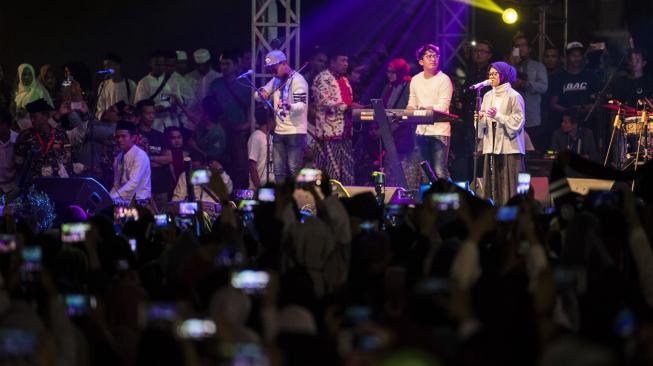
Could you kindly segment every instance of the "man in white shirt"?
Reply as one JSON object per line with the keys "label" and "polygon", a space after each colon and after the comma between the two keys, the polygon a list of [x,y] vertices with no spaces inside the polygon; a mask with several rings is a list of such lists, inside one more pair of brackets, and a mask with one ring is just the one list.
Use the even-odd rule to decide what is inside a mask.
{"label": "man in white shirt", "polygon": [[96,117],[100,119],[103,113],[111,107],[121,101],[128,105],[133,105],[136,91],[136,83],[132,80],[124,77],[121,70],[122,59],[120,55],[109,53],[104,56],[103,64],[106,74],[109,78],[101,82],[98,88],[98,96],[96,110]]}
{"label": "man in white shirt", "polygon": [[[178,125],[175,109],[172,105],[170,99],[170,95],[175,95],[181,103],[188,104],[188,101],[184,98],[182,90],[183,86],[175,75],[180,75],[175,72],[169,72],[166,65],[167,51],[156,51],[151,55],[150,62],[151,72],[139,81],[136,90],[134,101],[136,103],[142,100],[149,99],[155,103],[155,110],[156,114],[153,128],[161,132],[168,126],[174,125]],[[185,79],[183,84],[186,84]]]}
{"label": "man in white shirt", "polygon": [[110,194],[114,201],[128,204],[134,199],[137,201],[146,202],[151,199],[151,173],[150,160],[146,152],[136,146],[136,137],[137,139],[136,127],[133,123],[125,121],[118,121],[115,134],[116,142],[119,152],[114,162],[114,182]]}
{"label": "man in white shirt", "polygon": [[274,170],[272,160],[272,137],[270,133],[273,126],[273,119],[270,117],[267,109],[257,109],[256,116],[257,129],[250,135],[247,146],[248,150],[249,168],[249,185],[250,189],[256,189],[261,187],[270,182],[274,182]]}
{"label": "man in white shirt", "polygon": [[[448,76],[438,69],[440,52],[438,47],[432,44],[428,44],[419,48],[416,53],[416,58],[424,70],[412,78],[410,85],[410,91],[407,109],[432,109],[437,111],[448,112],[453,92],[453,86]],[[448,158],[451,130],[450,123],[446,122],[429,125],[419,125],[416,129],[416,143],[423,159],[429,162],[438,178],[449,179]]]}
{"label": "man in white shirt", "polygon": [[186,77],[194,93],[194,102],[191,107],[191,110],[195,116],[201,116],[202,112],[202,102],[209,93],[209,88],[212,82],[221,76],[221,74],[212,69],[210,61],[211,61],[211,57],[210,52],[206,49],[198,49],[193,54],[194,61],[197,65],[196,69],[190,73],[186,75]]}
{"label": "man in white shirt", "polygon": [[260,89],[256,97],[270,98],[274,108],[276,124],[273,151],[274,173],[276,182],[283,182],[287,177],[296,175],[302,167],[304,151],[306,146],[308,103],[308,84],[302,75],[294,71],[288,63],[285,54],[277,49],[268,53],[265,58],[265,66],[275,77]]}
{"label": "man in white shirt", "polygon": [[11,130],[12,117],[9,112],[0,110],[0,188],[4,194],[5,194],[15,191],[17,187],[16,182],[16,173],[13,150],[18,135],[15,131]]}

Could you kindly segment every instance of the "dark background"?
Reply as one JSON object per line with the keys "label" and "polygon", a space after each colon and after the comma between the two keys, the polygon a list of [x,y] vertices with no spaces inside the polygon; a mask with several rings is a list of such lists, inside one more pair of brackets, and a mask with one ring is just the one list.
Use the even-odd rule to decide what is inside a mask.
{"label": "dark background", "polygon": [[[190,53],[200,47],[206,47],[215,55],[222,50],[237,48],[248,50],[250,46],[251,0],[183,0],[137,1],[117,0],[102,2],[84,0],[38,1],[2,1],[0,5],[0,62],[9,80],[14,80],[16,67],[23,62],[32,63],[37,70],[42,64],[49,63],[59,66],[68,61],[77,60],[85,62],[92,70],[101,68],[100,62],[103,52],[114,51],[123,55],[125,68],[130,77],[137,80],[148,71],[148,54],[156,48],[182,49]],[[411,58],[416,46],[435,40],[434,7],[432,0],[302,0],[302,58],[306,59],[312,46],[320,45],[328,49],[336,46],[354,54],[378,48],[381,43],[393,54]],[[622,50],[627,27],[633,30],[638,44],[647,49],[653,49],[653,24],[650,20],[653,13],[653,1],[637,0],[570,0],[570,40],[576,39],[586,43],[592,40],[607,39],[613,48]],[[519,23],[510,27],[500,22],[500,15],[477,10],[475,37],[491,39],[500,53],[510,50],[510,39],[517,29],[525,30],[533,38],[537,30],[535,6],[533,1],[497,1],[498,5],[516,7],[522,13]],[[562,24],[551,22],[548,26],[550,35],[556,45],[562,47]],[[561,15],[561,0],[548,1],[551,15]]]}

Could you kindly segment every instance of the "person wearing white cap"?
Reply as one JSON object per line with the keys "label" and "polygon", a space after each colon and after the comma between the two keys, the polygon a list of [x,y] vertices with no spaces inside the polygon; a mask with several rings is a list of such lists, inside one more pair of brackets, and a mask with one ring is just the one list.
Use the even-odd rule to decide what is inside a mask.
{"label": "person wearing white cap", "polygon": [[186,52],[187,51],[180,50],[176,50],[177,62],[176,67],[176,71],[180,74],[185,76],[188,72],[188,56]]}
{"label": "person wearing white cap", "polygon": [[211,56],[209,50],[201,48],[195,51],[192,55],[197,66],[195,70],[186,75],[187,80],[188,80],[195,95],[195,101],[191,106],[191,111],[197,116],[201,115],[201,108],[203,99],[208,95],[210,86],[213,81],[222,75],[212,69],[210,61],[211,61]]}
{"label": "person wearing white cap", "polygon": [[[567,61],[565,70],[559,74],[551,88],[550,106],[553,111],[561,113],[568,112],[574,112],[582,114],[586,114],[591,108],[595,95],[600,89],[600,82],[598,76],[593,72],[587,69],[584,62],[584,47],[582,43],[578,42],[570,42],[566,47],[567,53],[566,57]],[[554,125],[559,125],[561,121],[552,121]]]}
{"label": "person wearing white cap", "polygon": [[308,85],[304,77],[289,66],[284,52],[277,50],[272,50],[265,56],[265,67],[275,76],[255,94],[256,98],[272,98],[271,102],[274,107],[276,126],[274,130],[275,136],[273,143],[273,159],[275,178],[275,182],[282,182],[289,176],[295,175],[302,167],[304,150],[306,146],[308,103]]}

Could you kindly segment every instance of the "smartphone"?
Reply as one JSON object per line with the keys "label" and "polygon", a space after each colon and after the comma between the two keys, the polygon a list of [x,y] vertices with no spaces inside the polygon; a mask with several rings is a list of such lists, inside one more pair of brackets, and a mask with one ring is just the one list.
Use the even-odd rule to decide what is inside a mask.
{"label": "smartphone", "polygon": [[73,317],[86,315],[90,309],[95,309],[97,306],[97,302],[95,297],[82,294],[68,294],[64,296],[66,308],[67,315]]}
{"label": "smartphone", "polygon": [[198,185],[205,184],[209,183],[211,175],[211,171],[204,169],[200,170],[196,170],[192,172],[191,177],[191,183],[194,185]]}
{"label": "smartphone", "polygon": [[28,246],[22,248],[21,254],[23,261],[22,267],[23,271],[31,273],[40,271],[41,267],[41,263],[42,253],[41,247],[37,246]]}
{"label": "smartphone", "polygon": [[260,188],[258,192],[258,200],[262,202],[274,202],[275,200],[275,192],[274,188]]}
{"label": "smartphone", "polygon": [[2,328],[0,331],[0,358],[5,360],[10,359],[16,359],[25,358],[33,356],[37,348],[38,340],[36,333],[24,329]]}
{"label": "smartphone", "polygon": [[258,205],[258,201],[254,200],[241,200],[238,207],[240,211],[247,212],[252,212],[255,206]]}
{"label": "smartphone", "polygon": [[518,176],[517,193],[520,194],[526,194],[528,193],[530,189],[531,179],[531,175],[528,173],[519,173]]}
{"label": "smartphone", "polygon": [[15,235],[7,234],[0,234],[0,253],[12,252],[12,251],[16,250],[17,245],[16,244],[16,240]]}
{"label": "smartphone", "polygon": [[255,196],[255,192],[256,191],[247,189],[248,190],[244,190],[240,189],[242,190],[236,190],[235,193],[235,197],[239,200],[253,200]]}
{"label": "smartphone", "polygon": [[235,288],[242,289],[244,292],[252,294],[262,293],[266,288],[269,282],[270,278],[268,273],[264,271],[246,270],[242,270],[233,273],[231,279],[231,285]]}
{"label": "smartphone", "polygon": [[82,108],[82,102],[71,102],[71,109],[74,110],[81,110]]}
{"label": "smartphone", "polygon": [[370,308],[366,306],[350,306],[345,309],[345,324],[350,327],[355,327],[360,325],[369,323],[371,320],[371,316],[372,312]]}
{"label": "smartphone", "polygon": [[137,239],[133,238],[127,239],[130,246],[131,251],[135,253],[137,250]]}
{"label": "smartphone", "polygon": [[70,87],[72,84],[72,79],[70,78],[66,78],[68,79],[63,80],[62,85],[64,87]]}
{"label": "smartphone", "polygon": [[517,47],[513,47],[512,52],[512,56],[514,56],[519,57],[520,55],[520,49]]}
{"label": "smartphone", "polygon": [[77,223],[65,223],[61,225],[61,239],[62,243],[75,243],[84,242],[86,237],[87,233],[91,228],[89,223],[84,223],[81,222]]}
{"label": "smartphone", "polygon": [[434,193],[431,197],[436,209],[439,211],[453,210],[457,210],[460,206],[460,198],[459,193]]}
{"label": "smartphone", "polygon": [[187,230],[193,228],[194,224],[194,218],[191,216],[176,216],[175,219],[175,223],[176,227],[182,230]]}
{"label": "smartphone", "polygon": [[182,215],[193,215],[197,214],[198,206],[197,202],[180,202],[179,205],[179,214]]}
{"label": "smartphone", "polygon": [[154,324],[168,327],[177,320],[178,312],[177,304],[173,302],[153,302],[151,303],[143,303],[139,304],[138,313],[138,322],[140,327],[143,328]]}
{"label": "smartphone", "polygon": [[216,325],[214,321],[206,319],[191,318],[183,321],[177,328],[177,333],[180,338],[187,339],[202,339],[214,336],[216,332]]}
{"label": "smartphone", "polygon": [[114,209],[114,219],[121,222],[138,221],[139,217],[138,211],[135,207],[116,206]]}
{"label": "smartphone", "polygon": [[267,356],[261,346],[255,343],[233,343],[221,342],[220,355],[230,361],[227,365],[256,366],[266,366],[271,364]]}
{"label": "smartphone", "polygon": [[301,169],[297,176],[297,183],[309,183],[314,182],[318,185],[320,185],[322,177],[322,171],[318,169],[311,169],[305,168]]}
{"label": "smartphone", "polygon": [[519,206],[504,206],[499,208],[496,215],[496,220],[500,222],[512,222],[516,220],[518,215],[519,210]]}
{"label": "smartphone", "polygon": [[376,224],[375,226],[374,222],[368,221],[364,221],[359,224],[359,227],[362,232],[369,232],[367,233],[374,232],[376,229]]}
{"label": "smartphone", "polygon": [[161,100],[159,101],[170,101],[170,99],[171,99],[169,95],[161,94],[159,99]]}
{"label": "smartphone", "polygon": [[156,214],[155,216],[154,214],[155,227],[160,228],[167,227],[169,222],[169,218],[167,214]]}

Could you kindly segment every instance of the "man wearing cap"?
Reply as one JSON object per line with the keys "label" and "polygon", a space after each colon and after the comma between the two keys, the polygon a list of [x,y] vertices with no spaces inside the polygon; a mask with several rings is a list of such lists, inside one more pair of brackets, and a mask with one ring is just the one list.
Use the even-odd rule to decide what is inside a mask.
{"label": "man wearing cap", "polygon": [[122,101],[128,105],[133,105],[136,89],[136,83],[132,80],[124,77],[121,69],[122,61],[122,57],[117,54],[109,53],[104,56],[103,62],[103,66],[109,78],[102,81],[98,88],[98,95],[96,113],[96,117],[100,119],[103,113],[111,107]]}
{"label": "man wearing cap", "polygon": [[308,85],[304,77],[292,69],[288,63],[285,54],[277,49],[268,53],[265,58],[265,67],[275,76],[255,94],[258,100],[262,97],[271,100],[274,109],[276,125],[274,130],[275,134],[273,145],[273,158],[275,181],[282,182],[288,177],[297,174],[303,163],[303,153],[306,145],[308,102]]}
{"label": "man wearing cap", "polygon": [[[571,42],[566,46],[567,54],[566,69],[556,79],[555,84],[551,86],[551,92],[550,105],[552,110],[561,114],[565,112],[575,112],[583,115],[588,113],[592,106],[596,94],[600,89],[600,84],[599,79],[596,74],[586,68],[584,61],[584,47],[582,43],[578,42]],[[554,124],[559,125],[561,121],[550,121]]]}
{"label": "man wearing cap", "polygon": [[117,147],[119,152],[114,161],[114,181],[110,193],[115,202],[124,204],[128,204],[133,200],[145,204],[151,199],[151,173],[150,160],[146,152],[136,145],[137,134],[136,127],[133,123],[121,120],[116,124],[115,138]]}
{"label": "man wearing cap", "polygon": [[209,88],[213,81],[221,76],[218,72],[214,71],[211,66],[211,57],[210,52],[206,49],[198,49],[193,54],[194,61],[197,65],[196,69],[185,76],[189,82],[194,93],[194,102],[190,109],[196,116],[200,116],[202,111],[201,108],[203,99],[209,94]]}
{"label": "man wearing cap", "polygon": [[26,180],[41,177],[68,177],[72,171],[71,147],[66,132],[60,129],[52,127],[49,120],[54,110],[44,99],[39,99],[26,105],[32,123],[32,127],[22,131],[17,138],[14,153],[14,159],[16,166],[16,171],[20,173],[21,178],[25,175]]}
{"label": "man wearing cap", "polygon": [[186,75],[188,72],[188,56],[186,52],[182,50],[177,50],[175,51],[177,59],[176,66],[176,72],[180,74],[181,75]]}

